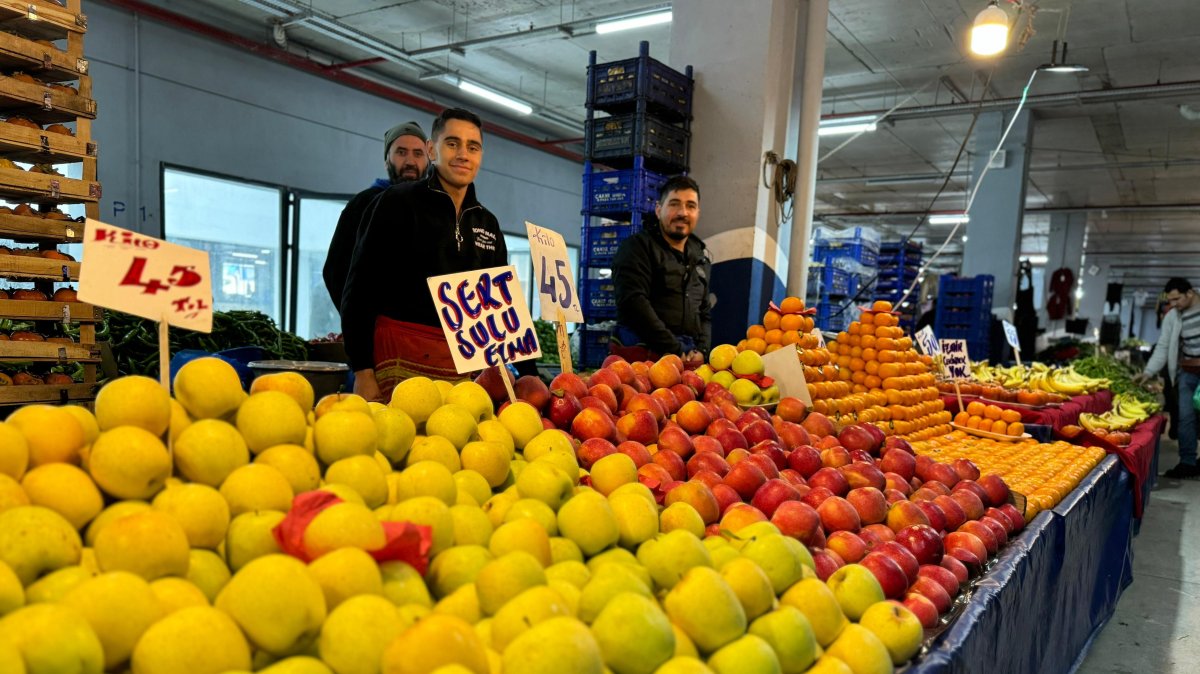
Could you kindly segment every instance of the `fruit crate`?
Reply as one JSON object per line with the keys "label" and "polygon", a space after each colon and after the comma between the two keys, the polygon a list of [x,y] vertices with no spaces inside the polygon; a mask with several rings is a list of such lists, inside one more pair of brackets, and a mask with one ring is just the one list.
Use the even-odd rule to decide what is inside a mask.
{"label": "fruit crate", "polygon": [[82,38],[87,28],[87,17],[81,11],[81,0],[66,0],[65,6],[48,0],[0,0],[0,29],[36,40],[53,41],[67,39],[70,43],[75,38]]}
{"label": "fruit crate", "polygon": [[863,242],[852,242],[832,241],[822,242],[818,241],[814,246],[813,261],[824,262],[832,259],[843,258],[849,258],[869,267],[875,267],[878,263],[878,250],[870,244]]}
{"label": "fruit crate", "polygon": [[588,69],[588,99],[595,109],[617,114],[636,110],[640,104],[664,118],[674,121],[683,121],[691,117],[694,84],[690,66],[683,74],[649,57],[649,42],[641,42],[638,57],[601,64],[590,63]]}
{"label": "fruit crate", "polygon": [[585,154],[588,159],[615,168],[628,168],[634,165],[634,156],[643,156],[646,167],[665,172],[686,172],[688,168],[690,133],[687,129],[671,125],[647,114],[643,115],[632,113],[588,120],[585,126]]}
{"label": "fruit crate", "polygon": [[609,354],[609,343],[611,339],[611,330],[605,328],[592,326],[584,326],[579,329],[580,347],[580,362],[575,365],[581,368],[598,368]]}
{"label": "fruit crate", "polygon": [[583,312],[589,320],[616,318],[617,310],[614,279],[608,278],[583,278],[580,282],[582,293]]}
{"label": "fruit crate", "polygon": [[843,310],[843,304],[832,302],[821,302],[816,305],[817,312],[814,317],[815,326],[824,331],[837,332],[847,329],[856,313],[852,307]]}
{"label": "fruit crate", "polygon": [[657,199],[659,190],[669,177],[647,169],[636,169],[597,172],[585,174],[583,186],[584,196],[584,212],[592,214],[628,213],[637,212],[653,212]]}
{"label": "fruit crate", "polygon": [[859,282],[859,276],[832,265],[824,265],[820,266],[814,265],[809,272],[809,287],[815,289],[816,294],[823,296],[844,297],[853,296],[858,292]]}
{"label": "fruit crate", "polygon": [[622,241],[637,231],[633,224],[620,223],[609,225],[584,225],[584,238],[589,263],[606,267],[610,265]]}

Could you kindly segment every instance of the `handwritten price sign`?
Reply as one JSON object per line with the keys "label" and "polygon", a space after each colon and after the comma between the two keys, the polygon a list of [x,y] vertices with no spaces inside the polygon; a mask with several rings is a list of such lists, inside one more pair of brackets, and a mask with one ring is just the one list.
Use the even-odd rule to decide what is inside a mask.
{"label": "handwritten price sign", "polygon": [[79,300],[89,303],[204,333],[212,332],[212,291],[208,253],[88,219],[85,224],[83,261],[80,267]]}
{"label": "handwritten price sign", "polygon": [[570,256],[564,239],[559,233],[525,221],[540,299],[540,315],[542,319],[552,321],[583,322],[583,317],[574,284]]}
{"label": "handwritten price sign", "polygon": [[916,340],[924,354],[933,357],[941,354],[941,349],[939,343],[934,334],[931,327],[925,326],[915,334]]}
{"label": "handwritten price sign", "polygon": [[958,380],[970,378],[970,363],[966,339],[942,339],[940,345],[943,355],[943,365],[948,376],[952,379]]}
{"label": "handwritten price sign", "polygon": [[506,266],[433,277],[426,279],[458,373],[466,373],[501,364],[537,358],[541,355],[531,316],[513,266]]}

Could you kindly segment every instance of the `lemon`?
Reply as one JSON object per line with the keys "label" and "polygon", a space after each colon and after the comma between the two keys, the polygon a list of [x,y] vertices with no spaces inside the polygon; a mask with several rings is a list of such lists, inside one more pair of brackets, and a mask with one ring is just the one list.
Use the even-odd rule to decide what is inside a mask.
{"label": "lemon", "polygon": [[25,591],[20,580],[9,566],[0,560],[0,617],[21,607],[26,603]]}
{"label": "lemon", "polygon": [[91,449],[88,464],[89,471],[96,482],[105,493],[119,499],[146,499],[152,497],[162,489],[171,471],[171,459],[167,449],[159,438],[144,429],[134,426],[121,426],[102,432]]}
{"label": "lemon", "polygon": [[155,580],[148,585],[153,592],[163,616],[189,607],[210,605],[209,600],[200,588],[191,582],[182,578],[166,577]]}
{"label": "lemon", "polygon": [[218,491],[206,485],[192,483],[172,487],[160,492],[152,502],[154,508],[169,514],[179,522],[185,531],[190,547],[197,548],[215,549],[224,541],[230,519],[230,512],[227,502]]}
{"label": "lemon", "polygon": [[407,466],[414,465],[418,462],[428,460],[435,461],[442,464],[453,473],[461,470],[462,466],[458,449],[448,439],[435,435],[430,436],[418,436],[413,445],[406,459]]}
{"label": "lemon", "polygon": [[81,529],[90,521],[100,513],[103,508],[103,498],[89,476],[81,469],[72,465],[60,463],[53,463],[40,466],[28,472],[21,481],[21,485],[28,497],[31,504],[46,507],[62,515],[76,530]]}
{"label": "lemon", "polygon": [[229,505],[229,512],[233,517],[246,512],[264,510],[289,511],[294,494],[290,485],[282,473],[269,465],[257,464],[250,464],[239,467],[230,474],[221,485],[220,492]]}
{"label": "lemon", "polygon": [[62,596],[59,603],[74,609],[87,620],[100,640],[103,650],[106,669],[114,669],[129,659],[138,640],[151,625],[162,617],[162,610],[157,598],[148,583],[139,576],[125,572],[104,573],[81,583]]}
{"label": "lemon", "polygon": [[169,438],[173,447],[176,444],[183,431],[193,423],[193,421],[181,404],[173,398],[170,400],[171,408],[171,418],[169,428]]}
{"label": "lemon", "polygon": [[121,501],[114,503],[106,508],[92,520],[88,527],[85,538],[86,545],[90,547],[94,545],[95,538],[102,529],[112,522],[129,515],[150,510],[150,504],[144,501],[134,501]]}
{"label": "lemon", "polygon": [[460,457],[463,468],[476,472],[484,478],[490,490],[503,484],[509,478],[511,457],[507,448],[498,441],[475,441],[468,443],[462,450]]}
{"label": "lemon", "polygon": [[378,450],[391,462],[395,464],[401,464],[411,447],[416,434],[416,427],[411,418],[404,411],[394,408],[385,407],[373,411],[372,416],[376,426],[378,441]]}
{"label": "lemon", "polygon": [[[226,584],[231,576],[230,570],[220,556],[212,550],[202,550],[192,549],[189,554],[189,565],[186,579],[202,593],[210,603],[214,601],[221,588]],[[275,552],[278,548],[270,551]]]}
{"label": "lemon", "polygon": [[95,401],[95,416],[99,430],[106,431],[122,426],[133,426],[141,428],[156,436],[161,436],[169,427],[171,416],[170,396],[158,381],[144,376],[125,376],[109,382],[100,389]]}
{"label": "lemon", "polygon": [[414,377],[400,382],[393,390],[390,401],[388,406],[404,411],[416,425],[424,424],[437,408],[444,404],[442,393],[433,381],[425,377]]}
{"label": "lemon", "polygon": [[305,414],[314,408],[315,395],[311,383],[302,375],[295,372],[281,372],[277,373],[259,376],[251,382],[250,392],[251,396],[263,391],[279,391],[294,399]]}
{"label": "lemon", "polygon": [[425,429],[427,435],[436,435],[444,437],[452,443],[457,449],[461,449],[475,433],[477,424],[474,414],[463,406],[452,404],[447,404],[440,407],[432,413],[426,422]]}
{"label": "lemon", "polygon": [[0,619],[0,643],[6,643],[18,651],[25,663],[25,670],[33,674],[56,672],[77,672],[81,674],[100,674],[104,667],[104,655],[100,641],[85,618],[72,608],[57,604],[37,604],[22,608]]}
{"label": "lemon", "polygon": [[479,507],[466,505],[455,505],[450,508],[454,529],[454,545],[458,546],[469,545],[487,546],[494,530],[493,526],[489,518]]}
{"label": "lemon", "polygon": [[303,443],[307,429],[305,414],[295,400],[286,394],[278,391],[263,391],[249,396],[237,410],[236,425],[251,452],[256,454],[270,447],[281,444],[296,444]]}
{"label": "lemon", "polygon": [[540,413],[531,405],[523,401],[519,401],[506,406],[499,414],[498,419],[507,431],[512,435],[516,448],[523,449],[528,442],[545,430]]}
{"label": "lemon", "polygon": [[20,480],[27,469],[29,461],[29,448],[24,436],[16,426],[0,421],[0,475],[6,475],[16,480]]}
{"label": "lemon", "polygon": [[340,604],[354,596],[368,594],[382,597],[383,592],[382,577],[377,563],[366,551],[356,548],[349,547],[336,550],[322,556],[309,564],[308,571],[322,589],[327,609],[331,611]]}
{"label": "lemon", "polygon": [[468,494],[476,505],[481,505],[492,496],[491,486],[486,478],[479,472],[465,467],[452,475],[459,494]]}
{"label": "lemon", "polygon": [[247,397],[237,372],[229,363],[218,358],[208,357],[188,361],[175,375],[173,386],[175,397],[193,419],[212,419],[224,417],[237,410]]}
{"label": "lemon", "polygon": [[382,548],[386,542],[386,536],[382,525],[372,512],[362,504],[347,502],[343,502],[329,506],[316,515],[304,531],[304,547],[310,558],[316,559],[334,550],[350,547],[371,551]]}
{"label": "lemon", "polygon": [[317,635],[326,616],[325,600],[321,588],[308,572],[304,564],[293,557],[275,554],[255,559],[237,572],[217,597],[215,607],[229,614],[238,624],[255,647],[276,655],[287,655],[298,645],[310,640]]}
{"label": "lemon", "polygon": [[448,505],[453,505],[456,501],[458,488],[455,476],[459,473],[453,473],[444,465],[436,461],[425,460],[414,463],[403,470],[395,481],[397,502],[420,496],[433,496]]}
{"label": "lemon", "polygon": [[388,645],[410,625],[401,616],[394,605],[382,597],[367,595],[361,595],[348,599],[330,612],[321,630],[318,647],[321,658],[339,674],[378,674],[383,654]]}
{"label": "lemon", "polygon": [[94,547],[98,564],[102,571],[130,571],[150,581],[165,576],[185,576],[188,570],[189,560],[188,540],[183,528],[174,518],[163,512],[150,510],[125,517],[110,523],[97,534]]}
{"label": "lemon", "polygon": [[132,670],[137,674],[219,674],[231,670],[248,670],[251,666],[250,648],[237,623],[222,611],[209,607],[191,607],[172,613],[150,627],[135,646],[132,659]]}
{"label": "lemon", "polygon": [[229,474],[236,469],[249,463],[249,452],[244,440],[236,428],[226,422],[214,419],[202,419],[191,424],[180,435],[173,449],[176,468],[183,477],[192,482],[197,482],[218,488]]}
{"label": "lemon", "polygon": [[314,443],[317,456],[326,464],[331,464],[340,459],[358,455],[371,455],[378,449],[378,431],[372,416],[363,412],[341,411],[331,411],[319,417],[314,426]]}
{"label": "lemon", "polygon": [[454,544],[454,522],[448,506],[442,501],[432,497],[416,497],[397,503],[388,519],[392,521],[407,522],[431,527],[432,541],[429,554],[433,556]]}
{"label": "lemon", "polygon": [[[259,674],[336,674],[333,670],[320,660],[314,657],[302,656],[295,656],[280,660],[258,671]],[[227,674],[241,674],[231,672]]]}
{"label": "lemon", "polygon": [[368,508],[374,508],[384,504],[388,496],[388,488],[385,474],[380,468],[378,463],[370,456],[359,455],[339,460],[329,466],[325,474],[325,483],[334,483],[345,484],[351,487],[363,497],[364,503]]}
{"label": "lemon", "polygon": [[[382,674],[425,674],[446,665],[461,665],[474,674],[489,674],[489,668],[484,644],[471,625],[458,617],[441,614],[432,614],[407,629],[387,646],[382,659]],[[561,672],[572,671],[564,668]]]}
{"label": "lemon", "polygon": [[258,454],[254,459],[254,463],[273,467],[283,475],[292,488],[294,494],[299,494],[317,489],[320,485],[321,475],[319,466],[312,454],[303,447],[297,444],[285,444],[272,447]]}
{"label": "lemon", "polygon": [[45,405],[29,405],[18,409],[9,416],[7,424],[21,432],[28,446],[29,456],[29,466],[34,467],[48,463],[78,463],[80,451],[86,442],[84,430],[72,413],[66,411],[62,408]]}

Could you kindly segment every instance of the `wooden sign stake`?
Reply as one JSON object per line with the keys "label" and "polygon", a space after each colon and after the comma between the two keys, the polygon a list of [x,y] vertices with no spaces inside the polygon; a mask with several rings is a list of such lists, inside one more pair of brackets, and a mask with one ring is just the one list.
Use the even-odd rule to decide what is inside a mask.
{"label": "wooden sign stake", "polygon": [[966,410],[966,407],[964,406],[958,378],[954,378],[953,383],[955,391],[960,412]]}
{"label": "wooden sign stake", "polygon": [[164,389],[170,394],[169,349],[168,333],[169,327],[166,313],[159,320],[158,338],[159,342],[160,376],[160,382]]}
{"label": "wooden sign stake", "polygon": [[556,322],[556,334],[560,359],[561,372],[569,374],[573,372],[569,342],[566,327],[566,323],[562,309],[558,307]]}
{"label": "wooden sign stake", "polygon": [[1023,367],[1020,354],[1020,350],[1014,348],[1014,355],[1018,366]]}
{"label": "wooden sign stake", "polygon": [[509,397],[510,402],[515,404],[518,400],[513,387],[512,383],[509,378],[509,373],[506,365],[502,364],[497,366],[501,369],[501,377]]}

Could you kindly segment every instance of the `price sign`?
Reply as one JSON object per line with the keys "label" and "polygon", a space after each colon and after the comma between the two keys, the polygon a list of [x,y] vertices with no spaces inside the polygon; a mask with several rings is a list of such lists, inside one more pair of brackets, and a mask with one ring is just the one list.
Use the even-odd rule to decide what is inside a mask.
{"label": "price sign", "polygon": [[540,301],[540,315],[542,319],[552,321],[582,322],[584,318],[580,307],[568,250],[562,234],[526,221],[530,249]]}
{"label": "price sign", "polygon": [[940,345],[933,332],[931,326],[925,326],[915,334],[916,340],[918,345],[924,354],[932,357],[942,354]]}
{"label": "price sign", "polygon": [[88,219],[85,223],[83,256],[78,294],[81,301],[204,333],[212,332],[212,289],[208,253]]}
{"label": "price sign", "polygon": [[814,328],[812,332],[817,338],[817,349],[825,349],[827,348],[825,339],[822,331],[818,328]]}
{"label": "price sign", "polygon": [[1018,334],[1014,325],[1005,319],[1002,323],[1007,343],[1013,348],[1018,365],[1021,365],[1020,350],[1020,343]]}
{"label": "price sign", "polygon": [[943,356],[943,364],[947,375],[954,380],[966,379],[970,378],[970,363],[966,339],[944,339],[939,341]]}
{"label": "price sign", "polygon": [[781,397],[795,397],[803,401],[806,405],[811,406],[812,402],[804,374],[803,366],[798,357],[795,349],[786,347],[776,350],[763,356],[764,374],[774,379],[779,389]]}
{"label": "price sign", "polygon": [[467,373],[493,366],[537,358],[541,355],[532,319],[513,266],[506,266],[431,277],[426,280],[458,373]]}

